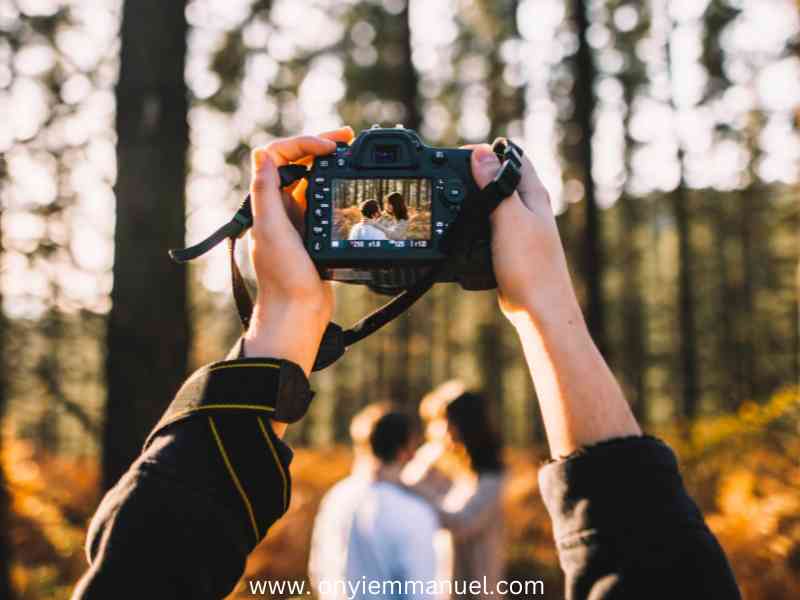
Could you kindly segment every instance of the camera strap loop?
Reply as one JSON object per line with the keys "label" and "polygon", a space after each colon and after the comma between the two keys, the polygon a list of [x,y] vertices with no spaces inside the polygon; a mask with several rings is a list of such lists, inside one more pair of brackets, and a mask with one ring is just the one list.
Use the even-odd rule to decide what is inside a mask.
{"label": "camera strap loop", "polygon": [[228,237],[228,248],[230,261],[232,290],[238,313],[244,330],[247,331],[253,312],[253,303],[240,270],[236,261],[235,252],[236,236]]}

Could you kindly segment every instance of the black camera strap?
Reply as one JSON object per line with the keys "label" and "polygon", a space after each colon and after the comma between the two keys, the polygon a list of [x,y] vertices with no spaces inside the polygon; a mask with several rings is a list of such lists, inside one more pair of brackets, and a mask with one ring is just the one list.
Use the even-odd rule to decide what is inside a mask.
{"label": "black camera strap", "polygon": [[[463,203],[464,207],[449,229],[443,241],[443,249],[450,256],[471,239],[472,234],[479,223],[484,223],[501,201],[514,193],[521,178],[522,150],[510,140],[498,138],[491,147],[502,163],[500,170],[492,182],[479,191],[469,194]],[[394,297],[388,302],[344,331],[338,324],[330,322],[325,332],[313,368],[314,372],[326,368],[342,357],[348,347],[370,335],[405,312],[432,287],[446,262],[433,267],[414,284]],[[204,254],[224,240],[228,240],[233,295],[243,328],[247,330],[252,316],[253,302],[235,258],[236,241],[253,223],[250,196],[248,195],[231,221],[224,225],[203,241],[186,249],[171,250],[169,254],[177,262],[185,262]],[[301,165],[289,165],[278,168],[282,188],[290,185],[307,175],[307,168]]]}

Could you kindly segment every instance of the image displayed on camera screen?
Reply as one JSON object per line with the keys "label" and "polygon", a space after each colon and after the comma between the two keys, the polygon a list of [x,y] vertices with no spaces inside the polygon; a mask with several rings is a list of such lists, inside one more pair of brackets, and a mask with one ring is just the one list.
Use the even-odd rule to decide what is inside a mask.
{"label": "image displayed on camera screen", "polygon": [[426,247],[431,237],[431,183],[429,179],[334,179],[332,183],[333,199],[333,227],[331,239],[333,247]]}

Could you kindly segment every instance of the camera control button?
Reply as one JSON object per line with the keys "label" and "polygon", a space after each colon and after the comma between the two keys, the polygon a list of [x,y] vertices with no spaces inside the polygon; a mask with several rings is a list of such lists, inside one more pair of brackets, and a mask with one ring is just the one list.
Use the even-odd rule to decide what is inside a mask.
{"label": "camera control button", "polygon": [[347,167],[347,160],[343,158],[338,158],[336,162],[337,166],[338,167],[343,168]]}
{"label": "camera control button", "polygon": [[323,185],[327,184],[327,178],[317,176],[314,180],[315,184],[319,185]]}
{"label": "camera control button", "polygon": [[312,250],[316,252],[320,252],[322,249],[323,245],[321,241],[320,240],[316,240],[312,242]]}
{"label": "camera control button", "polygon": [[435,165],[444,165],[447,161],[447,156],[444,151],[439,150],[435,151],[433,156],[432,161]]}
{"label": "camera control button", "polygon": [[320,159],[318,162],[318,167],[322,169],[327,169],[330,165],[330,160],[328,159]]}
{"label": "camera control button", "polygon": [[312,229],[314,235],[323,235],[325,229],[321,226],[314,226]]}
{"label": "camera control button", "polygon": [[446,201],[454,203],[460,203],[462,200],[464,195],[464,191],[463,187],[459,184],[448,184],[446,191]]}

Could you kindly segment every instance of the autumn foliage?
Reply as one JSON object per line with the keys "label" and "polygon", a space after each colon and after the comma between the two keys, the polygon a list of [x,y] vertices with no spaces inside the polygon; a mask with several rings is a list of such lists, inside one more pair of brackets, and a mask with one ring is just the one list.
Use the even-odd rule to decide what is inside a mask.
{"label": "autumn foliage", "polygon": [[[783,600],[800,596],[800,450],[800,400],[796,389],[787,389],[763,405],[744,405],[738,414],[699,420],[694,426],[660,432],[678,452],[687,484],[730,558],[746,600]],[[3,458],[10,482],[13,506],[12,536],[14,547],[13,579],[22,600],[65,599],[84,568],[83,542],[85,527],[98,500],[96,463],[37,454],[31,446],[20,441],[8,440]],[[293,464],[294,491],[291,509],[250,557],[244,579],[231,598],[251,598],[244,583],[247,578],[301,579],[305,577],[311,525],[318,504],[326,489],[348,472],[351,454],[344,446],[327,449],[298,449]],[[543,579],[547,598],[563,598],[550,524],[538,493],[537,468],[546,455],[544,447],[526,450],[514,449],[508,452],[510,475],[505,498],[508,531],[509,579]]]}

